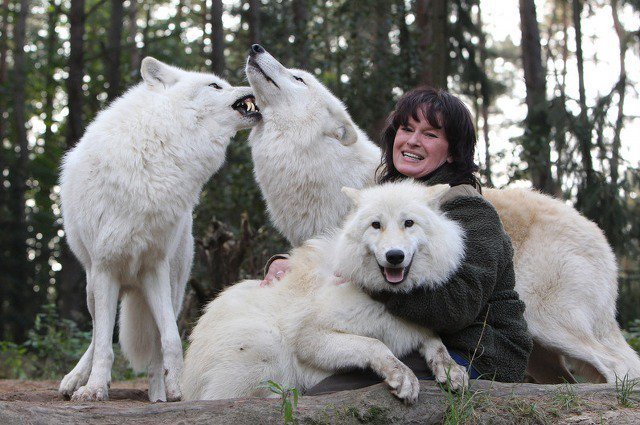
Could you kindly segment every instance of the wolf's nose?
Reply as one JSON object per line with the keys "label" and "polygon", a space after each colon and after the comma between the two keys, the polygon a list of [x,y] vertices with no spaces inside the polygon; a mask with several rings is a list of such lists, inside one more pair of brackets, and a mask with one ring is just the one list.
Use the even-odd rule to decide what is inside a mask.
{"label": "wolf's nose", "polygon": [[257,53],[264,53],[265,51],[265,50],[261,45],[257,44],[253,44],[251,47],[252,52]]}
{"label": "wolf's nose", "polygon": [[393,249],[395,250],[391,250],[387,251],[386,256],[387,261],[391,264],[396,265],[402,263],[404,259],[404,252],[401,250]]}

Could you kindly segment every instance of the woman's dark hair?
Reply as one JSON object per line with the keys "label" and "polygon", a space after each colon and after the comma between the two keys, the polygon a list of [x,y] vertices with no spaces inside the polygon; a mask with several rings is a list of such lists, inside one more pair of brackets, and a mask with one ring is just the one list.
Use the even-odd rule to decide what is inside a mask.
{"label": "woman's dark hair", "polygon": [[[387,119],[387,125],[381,136],[380,143],[382,150],[382,160],[376,174],[378,183],[382,183],[407,178],[397,170],[393,163],[393,144],[398,129],[408,124],[409,118],[419,121],[420,110],[431,126],[437,129],[444,128],[444,132],[448,142],[448,153],[453,159],[453,163],[445,163],[444,167],[448,168],[448,178],[446,182],[454,186],[460,184],[470,184],[480,190],[480,183],[475,173],[479,168],[474,161],[475,147],[477,138],[471,115],[468,109],[460,99],[444,90],[427,87],[421,87],[412,90],[403,95],[397,103],[395,109]],[[429,180],[429,174],[420,180]]]}

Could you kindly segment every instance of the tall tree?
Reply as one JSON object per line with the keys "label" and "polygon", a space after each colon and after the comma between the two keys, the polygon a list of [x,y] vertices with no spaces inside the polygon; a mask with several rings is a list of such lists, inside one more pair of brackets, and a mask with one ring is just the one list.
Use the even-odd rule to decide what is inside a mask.
{"label": "tall tree", "polygon": [[130,3],[128,11],[128,39],[130,63],[130,75],[134,80],[138,75],[141,61],[140,52],[137,46],[136,39],[138,31],[137,15],[138,9],[138,0],[130,0]]}
{"label": "tall tree", "polygon": [[212,72],[220,76],[224,76],[225,72],[225,62],[224,51],[225,45],[222,21],[223,5],[221,0],[212,0],[211,13],[210,12],[211,35],[211,68]]}
{"label": "tall tree", "polygon": [[[3,143],[5,136],[5,112],[7,107],[6,100],[8,97],[6,93],[8,40],[9,24],[8,25],[9,7],[9,0],[3,0],[0,27],[0,227],[5,228],[9,228],[8,223],[9,212],[6,210],[7,204],[4,172],[7,167],[7,163]],[[0,284],[0,340],[6,339],[5,330],[9,323],[6,302],[8,289],[6,284]],[[7,265],[9,253],[7,235],[0,236],[0,263],[2,263],[1,271],[4,276],[4,281],[8,282],[10,269],[8,269]]]}
{"label": "tall tree", "polygon": [[524,158],[527,162],[531,180],[534,188],[546,193],[553,193],[554,185],[551,173],[550,144],[550,127],[548,117],[548,106],[546,98],[546,72],[542,62],[540,33],[537,19],[536,8],[534,0],[519,0],[522,38],[521,50],[526,88],[526,102],[528,111],[525,123],[525,134],[523,138],[524,152]]}
{"label": "tall tree", "polygon": [[308,9],[307,0],[292,0],[294,31],[294,38],[295,59],[297,66],[303,69],[308,69],[309,64],[308,59],[309,54],[308,49],[307,37]]}
{"label": "tall tree", "polygon": [[[493,186],[492,175],[492,165],[490,149],[490,140],[489,136],[490,132],[489,119],[489,107],[491,100],[488,77],[480,80],[479,100],[481,98],[481,103],[479,106],[479,111],[483,121],[482,128],[483,139],[485,144],[485,161],[482,173],[485,177],[485,181],[488,186]],[[480,52],[479,57],[479,68],[486,76],[488,69],[488,63],[486,41],[486,35],[483,30],[483,26],[481,6],[479,3],[477,9],[477,26],[479,30],[479,42],[478,47]]]}
{"label": "tall tree", "polygon": [[[67,148],[71,149],[81,138],[83,131],[83,99],[84,95],[82,86],[84,73],[84,39],[86,14],[84,0],[71,0],[71,5],[69,13],[70,31],[70,50],[68,64],[69,71],[67,81],[67,92],[69,112],[67,122]],[[62,268],[58,285],[58,302],[61,316],[81,321],[86,316],[84,306],[84,298],[85,276],[81,266],[66,243],[62,243],[61,262]]]}
{"label": "tall tree", "polygon": [[11,290],[13,294],[12,301],[14,313],[13,318],[16,326],[14,336],[16,340],[21,341],[25,338],[28,324],[26,318],[19,309],[23,302],[31,298],[27,295],[30,290],[29,279],[29,264],[27,260],[27,221],[25,208],[27,181],[29,174],[29,155],[26,125],[25,103],[26,75],[25,51],[26,27],[29,4],[29,0],[19,0],[19,10],[14,32],[14,39],[12,81],[13,123],[15,139],[19,150],[11,175],[10,205],[13,221],[13,233],[12,248],[14,268],[13,272],[14,280]]}
{"label": "tall tree", "polygon": [[261,0],[249,0],[249,22],[250,42],[253,43],[261,43]]}
{"label": "tall tree", "polygon": [[121,42],[123,29],[124,11],[123,0],[111,0],[111,7],[110,22],[108,36],[108,41],[107,62],[106,66],[107,72],[107,81],[109,85],[107,92],[107,98],[109,101],[114,99],[120,94],[121,72],[120,68],[121,56]]}
{"label": "tall tree", "polygon": [[415,5],[415,9],[417,29],[417,49],[419,57],[422,58],[419,71],[418,79],[421,84],[447,89],[447,78],[448,72],[447,67],[449,50],[448,39],[448,0],[416,0]]}

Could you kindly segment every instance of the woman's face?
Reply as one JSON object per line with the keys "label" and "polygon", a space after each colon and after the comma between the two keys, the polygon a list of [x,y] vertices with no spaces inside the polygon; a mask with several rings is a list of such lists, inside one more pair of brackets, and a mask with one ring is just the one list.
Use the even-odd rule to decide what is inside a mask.
{"label": "woman's face", "polygon": [[444,128],[436,129],[432,127],[421,112],[418,112],[419,122],[410,117],[406,125],[399,128],[394,139],[393,150],[393,164],[399,172],[407,177],[420,178],[432,172],[446,162],[452,162],[452,158],[448,154],[448,142],[444,132]]}

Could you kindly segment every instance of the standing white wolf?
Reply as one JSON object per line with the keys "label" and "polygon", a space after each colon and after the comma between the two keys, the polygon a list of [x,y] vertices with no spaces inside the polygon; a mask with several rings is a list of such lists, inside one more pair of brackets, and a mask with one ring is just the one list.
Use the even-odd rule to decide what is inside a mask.
{"label": "standing white wolf", "polygon": [[123,294],[120,321],[120,344],[135,369],[149,368],[149,396],[151,401],[180,400],[179,380],[183,366],[182,347],[176,322],[193,258],[192,212],[204,184],[223,163],[230,139],[238,130],[251,127],[260,117],[249,88],[232,86],[215,75],[183,71],[148,57],[142,61],[141,74],[144,80],[98,114],[80,141],[63,159],[61,182],[62,209],[67,241],[86,271],[88,308],[93,320],[93,335],[91,344],[77,365],[61,382],[59,392],[76,400],[107,400],[113,360],[112,337],[119,295]]}
{"label": "standing white wolf", "polygon": [[[360,191],[344,189],[357,205],[337,237],[312,240],[294,251],[291,258],[292,269],[279,284],[263,289],[257,280],[240,282],[226,290],[208,305],[191,336],[191,343],[186,355],[182,385],[186,399],[217,399],[268,395],[269,391],[259,387],[261,382],[269,380],[304,390],[343,368],[370,367],[382,377],[396,396],[410,404],[418,398],[419,384],[413,372],[397,358],[418,348],[438,382],[448,383],[456,390],[469,384],[466,370],[451,358],[439,337],[427,329],[398,318],[387,312],[383,304],[372,299],[363,291],[385,289],[404,293],[419,287],[435,287],[443,284],[458,267],[464,256],[464,233],[459,225],[438,210],[438,197],[448,190],[448,186],[426,187],[416,183],[404,182],[374,187]],[[402,274],[402,280],[388,280],[386,276]],[[341,283],[333,275],[339,272],[348,283]]]}
{"label": "standing white wolf", "polygon": [[[534,350],[527,368],[527,373],[542,384],[574,379],[564,366],[563,354],[588,367],[582,369],[593,379],[603,377],[610,383],[627,374],[632,378],[640,378],[640,358],[626,342],[615,319],[617,292],[617,269],[614,255],[601,230],[570,207],[555,199],[527,190],[486,190],[482,192],[495,207],[514,246],[515,288],[526,305],[525,317],[534,340]],[[247,62],[246,73],[265,117],[252,131],[249,137],[257,181],[266,200],[273,223],[294,245],[341,224],[348,204],[339,189],[341,185],[359,187],[371,185],[382,154],[355,125],[339,101],[309,73],[284,67],[259,45],[253,45]],[[345,146],[327,135],[327,129],[340,128],[340,134],[357,134],[356,143]]]}

